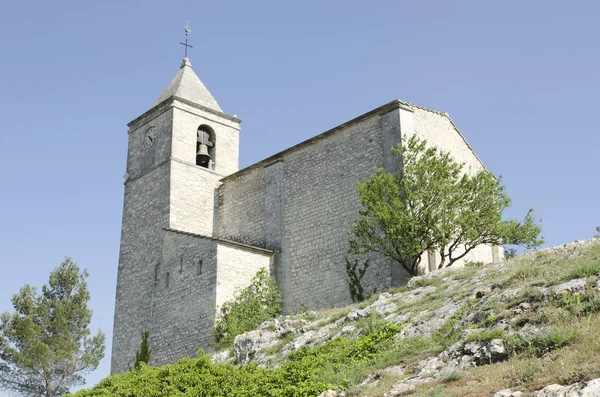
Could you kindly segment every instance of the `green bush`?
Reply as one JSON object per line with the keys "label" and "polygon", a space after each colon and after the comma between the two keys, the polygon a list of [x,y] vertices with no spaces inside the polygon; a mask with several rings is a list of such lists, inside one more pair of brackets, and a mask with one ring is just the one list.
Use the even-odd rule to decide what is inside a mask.
{"label": "green bush", "polygon": [[185,397],[189,396],[234,397],[257,397],[261,396],[302,397],[317,396],[327,389],[346,388],[358,380],[348,378],[371,363],[385,351],[384,344],[391,343],[392,339],[402,328],[392,324],[384,324],[374,331],[355,340],[351,340],[344,336],[333,340],[317,348],[302,348],[290,354],[287,361],[279,368],[269,367],[265,368],[254,365],[238,366],[213,364],[207,356],[200,349],[198,359],[182,359],[176,364],[159,367],[152,367],[142,364],[135,370],[121,375],[114,375],[103,380],[94,388],[77,392],[76,397]]}
{"label": "green bush", "polygon": [[216,320],[213,334],[217,342],[218,347],[225,347],[232,343],[234,338],[238,335],[254,329],[263,322],[272,318],[280,314],[281,308],[281,297],[274,279],[268,274],[266,269],[260,269],[252,279],[249,286],[241,290],[234,300],[224,303]]}

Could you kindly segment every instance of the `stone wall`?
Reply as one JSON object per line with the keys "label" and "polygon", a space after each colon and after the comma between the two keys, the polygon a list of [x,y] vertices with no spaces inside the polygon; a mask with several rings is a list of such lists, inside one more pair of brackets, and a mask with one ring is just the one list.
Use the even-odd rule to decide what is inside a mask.
{"label": "stone wall", "polygon": [[216,195],[216,189],[219,185],[221,177],[213,171],[195,165],[173,160],[171,164],[171,178],[169,228],[212,237],[214,225],[214,211]]}
{"label": "stone wall", "polygon": [[169,187],[170,167],[167,163],[126,184],[117,283],[111,365],[111,374],[128,370],[127,364],[133,359],[138,348],[142,330],[147,329],[151,323],[150,312],[156,267],[160,265],[162,256],[162,228],[168,223]]}
{"label": "stone wall", "polygon": [[209,349],[212,343],[212,333],[215,310],[216,280],[215,244],[211,239],[172,231],[164,231],[162,250],[162,261],[157,269],[151,300],[151,321],[148,327],[150,346],[152,350],[150,365],[160,365],[173,362],[182,357],[195,357],[198,348]]}
{"label": "stone wall", "polygon": [[[481,163],[448,117],[441,113],[399,103],[393,106],[387,105],[287,150],[224,179],[223,184],[219,189],[218,236],[271,249],[275,252],[274,271],[284,298],[284,309],[289,312],[304,306],[317,309],[346,304],[349,300],[344,261],[348,248],[348,233],[358,216],[360,205],[356,185],[381,167],[391,172],[397,172],[400,168],[390,149],[411,135],[415,134],[452,153],[459,162],[464,162],[467,172],[474,172],[484,169]],[[376,255],[370,255],[371,266],[364,279],[367,291],[384,289],[401,283],[407,279],[407,273],[397,266],[390,266],[384,259]],[[456,265],[460,265],[467,261],[489,261],[493,259],[491,247],[479,247]],[[421,263],[424,271],[435,265],[436,253],[425,254]]]}
{"label": "stone wall", "polygon": [[222,184],[218,190],[218,198],[219,216],[217,222],[219,231],[214,234],[222,238],[260,247],[266,247],[265,232],[265,224],[267,220],[265,214],[265,182],[264,169],[261,166],[243,174],[239,177]]}
{"label": "stone wall", "polygon": [[239,169],[239,120],[223,114],[216,114],[207,110],[179,100],[174,100],[173,116],[173,142],[172,157],[185,163],[195,165],[196,155],[197,130],[200,125],[207,125],[214,130],[216,139],[215,146],[215,172],[221,176],[225,176],[235,172]]}
{"label": "stone wall", "polygon": [[245,247],[240,245],[222,241],[215,241],[217,262],[216,293],[216,304],[217,310],[225,302],[232,299],[240,290],[248,286],[251,280],[258,271],[263,268],[269,271],[271,264],[272,252],[265,250],[261,250],[251,247]]}

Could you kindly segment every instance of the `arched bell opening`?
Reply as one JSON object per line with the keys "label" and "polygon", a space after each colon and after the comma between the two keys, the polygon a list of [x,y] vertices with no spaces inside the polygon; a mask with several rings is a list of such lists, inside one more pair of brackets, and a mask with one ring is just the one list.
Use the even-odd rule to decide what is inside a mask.
{"label": "arched bell opening", "polygon": [[214,165],[216,160],[215,155],[216,136],[214,130],[210,126],[203,124],[198,127],[197,134],[196,157],[196,165],[210,169],[214,169]]}

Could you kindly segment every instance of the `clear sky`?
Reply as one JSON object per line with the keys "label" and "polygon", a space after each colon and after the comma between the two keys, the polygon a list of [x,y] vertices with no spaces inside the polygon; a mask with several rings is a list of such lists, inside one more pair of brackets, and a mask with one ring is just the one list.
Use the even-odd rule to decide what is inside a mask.
{"label": "clear sky", "polygon": [[522,217],[531,206],[541,218],[548,246],[591,237],[600,221],[599,135],[600,47],[600,1],[524,1],[269,1],[28,1],[2,0],[0,12],[0,213],[3,226],[0,230],[0,312],[12,309],[9,298],[25,283],[39,286],[67,254],[88,271],[94,329],[101,328],[107,335],[107,354],[98,370],[88,377],[90,385],[108,374],[127,144],[127,123],[147,110],[177,72],[182,58],[185,20],[190,20],[192,50],[189,55],[195,70],[226,113],[238,115],[242,120],[240,163],[242,168],[397,98],[448,113],[487,167],[502,178],[514,205],[505,213],[509,217]]}

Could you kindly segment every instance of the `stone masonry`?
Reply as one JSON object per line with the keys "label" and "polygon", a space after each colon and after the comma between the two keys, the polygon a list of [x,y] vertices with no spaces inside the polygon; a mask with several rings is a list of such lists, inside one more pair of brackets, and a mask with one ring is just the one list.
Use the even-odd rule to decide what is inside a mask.
{"label": "stone masonry", "polygon": [[[140,344],[142,331],[149,330],[152,365],[170,363],[181,357],[194,356],[199,348],[210,349],[213,343],[211,334],[217,309],[248,283],[260,268],[267,268],[275,278],[283,295],[284,311],[292,312],[302,308],[321,309],[350,303],[346,279],[344,258],[348,250],[348,232],[357,218],[360,205],[356,184],[380,168],[395,172],[399,169],[390,149],[414,133],[427,139],[429,143],[451,152],[458,161],[465,163],[468,173],[483,170],[482,164],[447,114],[395,100],[242,170],[238,170],[240,120],[223,112],[214,98],[195,74],[187,57],[177,74],[150,110],[129,123],[129,137],[122,230],[117,285],[111,373],[125,372],[132,363]],[[372,254],[370,267],[363,281],[367,291],[381,290],[403,283],[407,277],[403,270],[389,265],[382,257]],[[480,246],[461,261],[491,261],[502,255],[500,247]],[[207,167],[198,162],[196,154],[200,144],[200,130],[210,132],[211,163]],[[436,254],[431,252],[423,258],[424,271],[435,268]]]}

